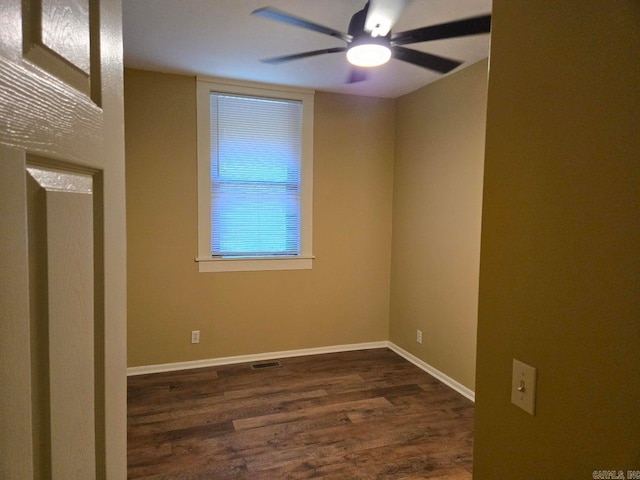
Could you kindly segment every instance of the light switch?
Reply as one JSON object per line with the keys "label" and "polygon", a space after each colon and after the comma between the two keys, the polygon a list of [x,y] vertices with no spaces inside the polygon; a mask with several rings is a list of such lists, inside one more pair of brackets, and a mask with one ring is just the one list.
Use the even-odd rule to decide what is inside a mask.
{"label": "light switch", "polygon": [[535,406],[536,384],[537,369],[513,358],[512,388],[511,393],[511,402],[530,414],[535,415]]}

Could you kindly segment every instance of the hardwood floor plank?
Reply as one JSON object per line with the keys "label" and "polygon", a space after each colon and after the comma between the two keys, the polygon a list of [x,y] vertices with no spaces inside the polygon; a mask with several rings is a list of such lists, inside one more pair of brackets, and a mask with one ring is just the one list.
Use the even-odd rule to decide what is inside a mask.
{"label": "hardwood floor plank", "polygon": [[277,385],[262,386],[238,389],[231,389],[224,392],[225,399],[232,400],[246,398],[258,398],[264,395],[271,395],[291,392],[289,393],[301,392],[321,388],[326,391],[334,392],[338,389],[342,390],[351,386],[357,388],[363,384],[364,380],[358,375],[346,375],[342,376],[333,376],[329,377],[315,376],[298,380],[293,384],[281,383]]}
{"label": "hardwood floor plank", "polygon": [[370,399],[366,399],[335,403],[306,408],[298,409],[289,412],[264,415],[236,420],[233,423],[236,430],[242,430],[261,427],[281,423],[289,423],[306,419],[307,418],[321,416],[330,413],[337,412],[368,411],[392,405],[383,396]]}
{"label": "hardwood floor plank", "polygon": [[128,412],[129,460],[128,478],[142,480],[236,480],[315,479],[348,480],[366,479],[379,480],[427,478],[445,480],[471,479],[473,434],[473,403],[387,349],[372,350],[282,359],[281,367],[252,371],[249,364],[213,367],[181,372],[170,372],[129,378]]}

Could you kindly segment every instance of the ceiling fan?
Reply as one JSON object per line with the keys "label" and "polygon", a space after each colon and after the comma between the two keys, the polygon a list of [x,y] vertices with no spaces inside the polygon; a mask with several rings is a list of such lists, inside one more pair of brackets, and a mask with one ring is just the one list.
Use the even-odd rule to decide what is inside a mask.
{"label": "ceiling fan", "polygon": [[354,66],[348,83],[367,80],[366,68],[382,65],[393,58],[444,74],[449,72],[464,62],[404,47],[401,45],[487,33],[491,30],[491,14],[483,15],[396,33],[391,32],[392,26],[402,13],[409,0],[369,0],[363,8],[352,16],[346,33],[313,22],[272,7],[263,7],[252,12],[253,15],[284,23],[293,26],[325,34],[343,40],[347,45],[343,47],[335,47],[269,58],[260,60],[265,63],[275,64],[324,54],[346,52],[347,60]]}

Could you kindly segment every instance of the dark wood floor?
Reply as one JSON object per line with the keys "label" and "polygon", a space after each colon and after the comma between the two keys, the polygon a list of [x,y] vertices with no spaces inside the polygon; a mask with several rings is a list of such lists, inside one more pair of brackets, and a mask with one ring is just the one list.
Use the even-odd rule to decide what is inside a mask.
{"label": "dark wood floor", "polygon": [[235,480],[330,479],[441,479],[454,480],[471,479],[474,404],[386,348],[352,352],[282,359],[280,367],[252,371],[251,363],[130,377],[128,383],[128,478],[133,479]]}

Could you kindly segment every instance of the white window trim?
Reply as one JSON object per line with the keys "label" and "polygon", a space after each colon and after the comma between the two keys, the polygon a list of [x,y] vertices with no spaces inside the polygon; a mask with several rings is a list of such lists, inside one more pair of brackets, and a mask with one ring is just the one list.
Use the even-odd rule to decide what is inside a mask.
{"label": "white window trim", "polygon": [[[312,247],[312,201],[313,179],[313,145],[314,91],[246,82],[199,76],[197,80],[197,134],[198,178],[198,254],[196,259],[200,272],[255,271],[268,270],[288,270],[311,269],[313,260]],[[210,156],[210,92],[215,92],[302,101],[303,115],[301,182],[301,254],[296,256],[253,258],[213,258],[211,254],[211,193]]]}

